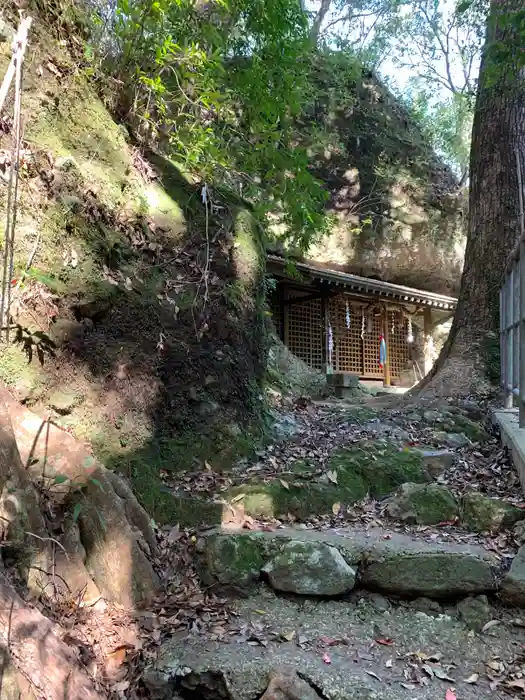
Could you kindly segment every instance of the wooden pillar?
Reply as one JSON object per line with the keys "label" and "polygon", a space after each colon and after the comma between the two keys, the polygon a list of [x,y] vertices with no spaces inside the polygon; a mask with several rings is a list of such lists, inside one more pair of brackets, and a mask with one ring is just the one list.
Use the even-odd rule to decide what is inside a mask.
{"label": "wooden pillar", "polygon": [[391,364],[390,360],[391,354],[389,338],[389,334],[388,313],[386,304],[385,303],[383,314],[383,336],[385,341],[386,347],[386,358],[384,368],[384,386],[387,387],[391,386]]}

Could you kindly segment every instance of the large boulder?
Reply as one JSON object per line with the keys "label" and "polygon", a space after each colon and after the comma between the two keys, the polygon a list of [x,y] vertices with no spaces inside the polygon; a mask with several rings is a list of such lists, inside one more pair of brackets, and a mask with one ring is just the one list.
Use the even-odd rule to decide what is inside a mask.
{"label": "large boulder", "polygon": [[525,519],[525,509],[518,508],[501,499],[493,498],[477,492],[471,492],[465,494],[462,500],[462,520],[467,527],[473,531],[478,532],[488,531],[493,532],[512,527],[518,522]]}
{"label": "large boulder", "polygon": [[415,524],[430,525],[453,520],[458,516],[459,507],[452,493],[444,486],[437,484],[423,484],[405,483],[388,500],[386,506],[386,513],[391,517],[404,522]]}
{"label": "large boulder", "polygon": [[286,544],[279,555],[268,562],[261,571],[267,576],[271,587],[278,591],[294,593],[302,595],[325,596],[334,596],[344,594],[354,587],[356,576],[355,570],[349,566],[339,551],[334,547],[321,542],[292,542]]}
{"label": "large boulder", "polygon": [[[158,578],[149,560],[155,552],[156,543],[150,519],[138,502],[126,481],[106,468],[95,459],[84,444],[49,421],[41,418],[13,400],[9,398],[6,402],[20,456],[25,467],[24,475],[35,483],[44,485],[55,503],[69,512],[78,527],[66,529],[62,543],[69,555],[63,556],[62,550],[56,557],[57,570],[75,599],[84,589],[84,602],[95,601],[99,594],[128,608],[152,596],[158,584]],[[37,532],[34,526],[27,529],[31,532]]]}
{"label": "large boulder", "polygon": [[[285,395],[296,396],[308,396],[314,398],[325,397],[331,393],[327,385],[326,374],[312,368],[292,353],[276,334],[272,334],[270,338],[267,367],[266,371],[270,385],[274,387]],[[356,395],[360,390],[356,388]],[[363,389],[359,393],[364,394]]]}

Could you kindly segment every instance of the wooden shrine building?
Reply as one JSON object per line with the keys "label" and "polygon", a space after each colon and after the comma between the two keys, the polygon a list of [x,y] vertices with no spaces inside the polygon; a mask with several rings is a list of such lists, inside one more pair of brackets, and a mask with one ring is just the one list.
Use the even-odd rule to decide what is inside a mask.
{"label": "wooden shrine building", "polygon": [[296,263],[291,271],[284,258],[270,254],[267,264],[268,273],[274,278],[276,284],[270,299],[273,320],[279,336],[292,353],[312,367],[328,374],[353,375],[364,380],[382,380],[385,386],[395,385],[410,386],[419,380],[430,368],[435,357],[433,350],[433,336],[435,329],[451,319],[457,300],[451,297],[336,271],[307,263]]}

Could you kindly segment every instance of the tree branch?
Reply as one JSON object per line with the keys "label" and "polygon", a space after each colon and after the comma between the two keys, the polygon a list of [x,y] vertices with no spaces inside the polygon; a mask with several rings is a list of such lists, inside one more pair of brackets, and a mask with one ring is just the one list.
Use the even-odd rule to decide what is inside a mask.
{"label": "tree branch", "polygon": [[317,43],[319,38],[320,30],[322,24],[330,8],[331,4],[331,0],[321,0],[321,5],[313,21],[311,32],[310,31],[310,36],[315,45]]}

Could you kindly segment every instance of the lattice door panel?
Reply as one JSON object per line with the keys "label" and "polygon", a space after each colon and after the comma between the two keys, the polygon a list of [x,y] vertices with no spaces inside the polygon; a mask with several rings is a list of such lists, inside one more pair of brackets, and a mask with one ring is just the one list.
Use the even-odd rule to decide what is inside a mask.
{"label": "lattice door panel", "polygon": [[380,343],[380,339],[383,329],[384,313],[372,316],[372,327],[369,332],[369,317],[365,315],[365,330],[363,343],[364,363],[363,375],[369,377],[383,378],[384,372],[379,365]]}
{"label": "lattice door panel", "polygon": [[316,299],[289,305],[288,310],[288,346],[290,351],[313,368],[322,369],[322,344],[324,340],[324,324],[321,318],[321,305],[320,300]]}
{"label": "lattice door panel", "polygon": [[328,317],[332,327],[333,337],[332,369],[336,372],[342,372],[355,373],[361,375],[363,371],[363,354],[362,341],[360,336],[361,330],[361,313],[349,303],[350,319],[350,327],[347,329],[346,312],[346,298],[342,296],[329,298],[328,307]]}
{"label": "lattice door panel", "polygon": [[389,335],[389,353],[391,376],[398,379],[403,370],[407,367],[409,359],[409,346],[407,342],[408,328],[408,320],[404,318],[400,311],[388,311]]}

